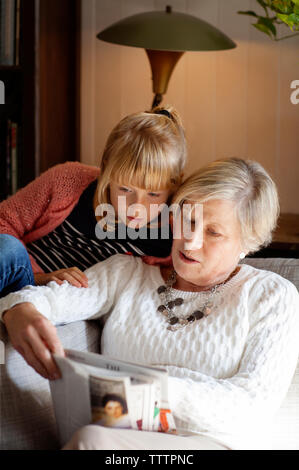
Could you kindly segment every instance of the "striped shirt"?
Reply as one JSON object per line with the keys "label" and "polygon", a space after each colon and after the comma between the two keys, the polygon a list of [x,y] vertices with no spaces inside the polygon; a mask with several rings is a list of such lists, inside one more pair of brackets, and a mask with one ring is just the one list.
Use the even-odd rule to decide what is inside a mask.
{"label": "striped shirt", "polygon": [[102,261],[117,253],[138,256],[148,255],[160,257],[166,257],[171,253],[172,237],[170,229],[168,238],[161,238],[161,229],[150,229],[146,227],[138,231],[142,235],[134,239],[135,230],[119,225],[117,233],[125,233],[125,238],[116,236],[114,239],[99,239],[96,235],[96,228],[97,222],[94,211],[93,204],[93,199],[97,184],[96,180],[88,186],[81,196],[77,204],[69,216],[54,230],[45,236],[31,243],[26,246],[27,250],[45,272],[53,272],[64,268],[77,267],[83,271],[100,261]]}

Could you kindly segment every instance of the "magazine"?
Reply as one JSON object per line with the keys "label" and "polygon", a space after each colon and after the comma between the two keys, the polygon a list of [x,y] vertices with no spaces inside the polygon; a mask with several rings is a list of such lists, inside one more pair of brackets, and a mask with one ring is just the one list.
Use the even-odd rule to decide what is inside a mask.
{"label": "magazine", "polygon": [[166,369],[127,362],[111,358],[103,355],[66,349],[64,357],[53,355],[63,378],[50,382],[50,387],[54,409],[61,445],[65,444],[80,427],[90,424],[143,431],[151,431],[171,433],[176,433],[175,423],[168,402],[168,374]]}

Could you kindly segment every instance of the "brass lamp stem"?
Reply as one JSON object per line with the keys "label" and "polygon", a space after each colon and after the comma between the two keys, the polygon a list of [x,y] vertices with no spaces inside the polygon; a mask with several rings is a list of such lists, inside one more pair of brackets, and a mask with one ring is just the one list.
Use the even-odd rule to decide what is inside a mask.
{"label": "brass lamp stem", "polygon": [[168,51],[152,50],[146,49],[147,54],[150,62],[152,73],[153,87],[153,91],[155,95],[152,107],[158,106],[162,100],[163,96],[166,92],[171,75],[177,63],[180,58],[184,53],[184,51]]}

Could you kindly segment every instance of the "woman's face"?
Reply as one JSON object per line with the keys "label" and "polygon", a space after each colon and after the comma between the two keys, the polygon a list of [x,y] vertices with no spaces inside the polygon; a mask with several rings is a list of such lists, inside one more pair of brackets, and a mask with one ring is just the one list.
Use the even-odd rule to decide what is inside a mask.
{"label": "woman's face", "polygon": [[119,418],[123,413],[123,408],[120,402],[111,400],[107,402],[104,408],[107,415],[114,418]]}
{"label": "woman's face", "polygon": [[114,208],[116,214],[122,221],[124,223],[132,228],[139,228],[147,224],[158,216],[161,211],[160,205],[166,203],[170,194],[168,189],[150,191],[129,185],[121,185],[116,182],[111,182],[109,187],[110,191],[110,201]]}
{"label": "woman's face", "polygon": [[[191,209],[189,219],[191,218],[191,229],[194,233],[191,239],[186,238],[184,232],[179,240],[174,238],[172,250],[173,265],[178,275],[178,284],[183,290],[196,289],[197,286],[207,288],[219,283],[225,281],[230,274],[235,268],[239,260],[240,253],[244,251],[242,247],[240,226],[235,211],[235,206],[231,201],[221,200],[211,200],[202,204],[202,218],[195,209],[194,203],[190,203]],[[181,227],[183,220],[183,209],[181,212]],[[196,222],[199,224],[196,228]]]}

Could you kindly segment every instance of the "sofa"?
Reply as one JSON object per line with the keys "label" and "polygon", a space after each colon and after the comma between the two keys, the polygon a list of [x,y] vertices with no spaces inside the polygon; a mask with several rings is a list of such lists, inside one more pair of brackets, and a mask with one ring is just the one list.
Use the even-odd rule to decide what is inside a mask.
{"label": "sofa", "polygon": [[[0,450],[59,450],[59,444],[49,386],[49,382],[37,374],[11,346],[5,327],[1,323],[0,328],[0,339],[5,345],[5,364],[0,366],[0,412]],[[299,450],[299,362],[287,395],[275,417],[272,429],[272,449],[277,450]],[[81,321],[58,327],[58,334],[64,347],[83,351],[100,352],[100,338],[102,325],[95,321]],[[275,272],[288,279],[299,289],[299,260],[283,258],[247,258],[244,263],[260,268]]]}

